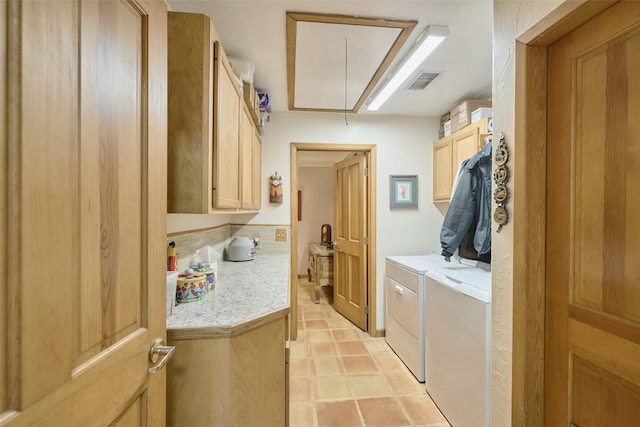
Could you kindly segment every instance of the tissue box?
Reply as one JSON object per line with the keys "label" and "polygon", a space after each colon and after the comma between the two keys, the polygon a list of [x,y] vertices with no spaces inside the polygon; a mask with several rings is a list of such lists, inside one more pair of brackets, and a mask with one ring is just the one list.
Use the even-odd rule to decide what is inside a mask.
{"label": "tissue box", "polygon": [[169,316],[172,314],[172,309],[175,304],[175,299],[176,295],[177,285],[178,271],[166,271],[166,315]]}
{"label": "tissue box", "polygon": [[206,279],[207,285],[208,290],[213,290],[217,281],[217,260],[212,262],[201,262],[196,265],[192,265],[191,268],[196,272],[204,274]]}

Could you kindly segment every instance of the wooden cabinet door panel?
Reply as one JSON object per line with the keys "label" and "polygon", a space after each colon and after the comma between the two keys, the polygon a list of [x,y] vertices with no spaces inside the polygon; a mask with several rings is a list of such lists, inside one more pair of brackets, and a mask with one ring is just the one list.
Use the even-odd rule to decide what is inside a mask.
{"label": "wooden cabinet door panel", "polygon": [[213,185],[214,191],[213,208],[237,208],[241,207],[240,166],[240,132],[241,96],[239,92],[239,86],[234,82],[235,76],[218,42],[215,42],[214,91],[214,117],[213,124],[214,128],[213,147]]}
{"label": "wooden cabinet door panel", "polygon": [[454,136],[452,144],[453,146],[452,153],[453,151],[453,163],[452,168],[454,176],[460,164],[460,163],[476,154],[479,150],[479,129],[476,127],[470,127]]}
{"label": "wooden cabinet door panel", "polygon": [[250,209],[254,207],[253,192],[253,150],[254,128],[253,122],[247,107],[242,100],[241,124],[240,142],[241,162],[241,166],[240,170],[241,176],[241,204],[242,208]]}
{"label": "wooden cabinet door panel", "polygon": [[433,199],[435,202],[448,201],[450,198],[453,181],[453,162],[452,139],[447,139],[435,143],[433,147]]}
{"label": "wooden cabinet door panel", "polygon": [[255,209],[260,209],[262,200],[262,170],[261,166],[262,154],[262,142],[257,130],[258,129],[253,128],[252,149],[252,207]]}

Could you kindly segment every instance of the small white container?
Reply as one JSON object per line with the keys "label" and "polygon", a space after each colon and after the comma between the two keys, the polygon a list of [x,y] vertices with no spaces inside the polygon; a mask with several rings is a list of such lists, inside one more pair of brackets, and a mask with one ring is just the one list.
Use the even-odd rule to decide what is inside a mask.
{"label": "small white container", "polygon": [[488,117],[492,117],[492,108],[488,107],[482,107],[473,111],[471,115],[471,123],[473,123],[482,119],[483,118]]}
{"label": "small white container", "polygon": [[167,271],[166,274],[166,317],[170,316],[172,313],[172,309],[175,304],[175,300],[177,284],[178,272],[176,271]]}

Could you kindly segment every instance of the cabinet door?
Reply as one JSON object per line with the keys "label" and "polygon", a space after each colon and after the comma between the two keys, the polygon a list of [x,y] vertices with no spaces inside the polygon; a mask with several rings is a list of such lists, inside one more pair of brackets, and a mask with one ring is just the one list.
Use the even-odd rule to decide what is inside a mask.
{"label": "cabinet door", "polygon": [[261,189],[262,185],[261,168],[261,154],[262,152],[261,139],[256,128],[253,129],[252,148],[252,174],[253,172],[252,180],[252,204],[254,209],[261,209]]}
{"label": "cabinet door", "polygon": [[212,206],[212,151],[213,87],[212,71],[214,51],[210,42],[211,34],[210,19],[204,15],[190,13],[170,12],[168,16],[168,127],[168,189],[167,208],[169,213],[209,213]]}
{"label": "cabinet door", "polygon": [[240,121],[240,105],[241,97],[238,84],[234,81],[235,77],[223,51],[217,41],[214,45],[215,53],[214,109],[213,166],[213,208],[237,208],[241,206],[240,193]]}
{"label": "cabinet door", "polygon": [[453,156],[453,175],[457,172],[458,167],[461,162],[471,157],[479,151],[479,128],[474,126],[473,127],[469,127],[465,130],[454,135],[452,140],[453,150],[452,148]]}
{"label": "cabinet door", "polygon": [[247,107],[243,102],[241,117],[241,131],[240,138],[241,144],[240,148],[241,152],[241,204],[242,208],[253,208],[253,147],[254,129],[253,122]]}
{"label": "cabinet door", "polygon": [[454,172],[452,160],[453,156],[452,149],[452,138],[446,138],[433,144],[433,201],[436,202],[448,201],[450,198]]}

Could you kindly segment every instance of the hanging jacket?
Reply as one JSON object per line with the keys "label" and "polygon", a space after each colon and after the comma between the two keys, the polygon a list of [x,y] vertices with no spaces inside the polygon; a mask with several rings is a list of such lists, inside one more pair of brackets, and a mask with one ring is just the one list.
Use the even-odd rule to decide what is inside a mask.
{"label": "hanging jacket", "polygon": [[492,143],[487,143],[482,150],[469,159],[464,161],[461,166],[461,171],[444,220],[440,235],[443,256],[448,261],[459,246],[472,225],[475,223],[472,249],[480,256],[491,251],[491,161]]}

